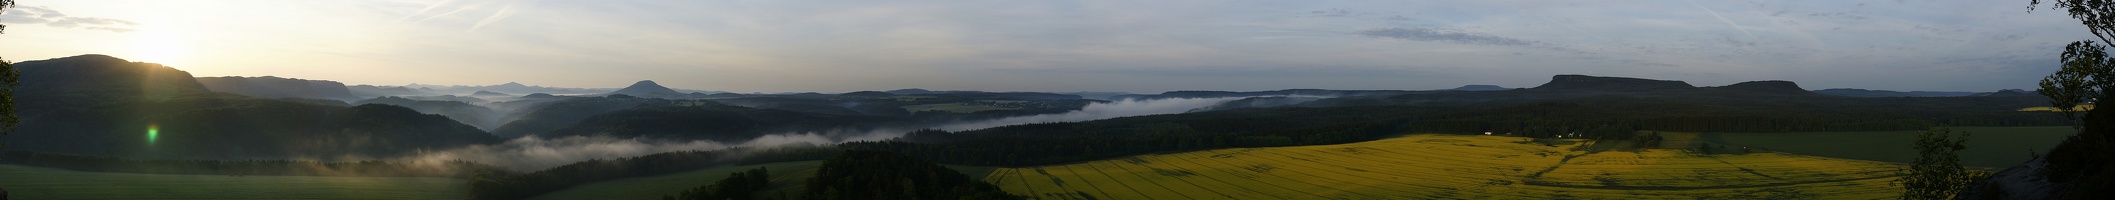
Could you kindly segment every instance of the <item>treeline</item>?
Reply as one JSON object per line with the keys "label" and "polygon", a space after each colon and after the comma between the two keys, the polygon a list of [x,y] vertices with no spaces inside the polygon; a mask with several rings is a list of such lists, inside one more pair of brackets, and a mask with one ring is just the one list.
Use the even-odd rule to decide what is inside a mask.
{"label": "treeline", "polygon": [[814,200],[836,200],[845,199],[880,200],[959,199],[1003,200],[1025,198],[1006,193],[995,185],[973,180],[957,171],[930,162],[888,152],[868,151],[845,151],[824,162],[813,177],[808,178],[802,198]]}
{"label": "treeline", "polygon": [[[709,185],[683,191],[676,195],[663,196],[663,200],[740,200],[759,199],[753,194],[768,187],[770,183],[768,169],[760,167],[742,172],[731,173],[728,177],[717,181]],[[776,199],[790,199],[790,197],[780,194]]]}
{"label": "treeline", "polygon": [[293,160],[136,160],[113,157],[89,156],[70,154],[12,151],[0,156],[0,163],[84,171],[165,174],[220,175],[240,176],[248,175],[307,176],[364,176],[387,177],[463,177],[472,171],[499,169],[495,167],[464,161],[447,161],[442,163],[425,165],[408,163],[376,161],[342,162],[328,162]]}
{"label": "treeline", "polygon": [[1939,124],[1958,126],[2060,126],[2070,124],[2061,118],[2040,113],[1973,111],[1847,110],[1817,110],[1793,108],[1732,109],[1721,107],[1682,105],[1592,105],[1577,103],[1534,103],[1484,107],[1470,106],[1427,107],[1399,106],[1252,109],[1124,118],[1086,122],[1027,124],[955,133],[936,130],[914,131],[894,141],[855,142],[839,145],[846,149],[890,151],[942,163],[978,165],[1027,166],[1097,160],[1138,154],[1228,148],[1334,144],[1365,141],[1407,133],[1502,134],[1542,138],[1566,137],[1606,139],[1632,139],[1641,130],[1708,132],[1781,132],[1919,130]]}
{"label": "treeline", "polygon": [[[1024,166],[1087,161],[1157,152],[1168,152],[1247,147],[1266,147],[1345,143],[1365,141],[1411,132],[1405,121],[1398,119],[1318,123],[1276,122],[1284,127],[1249,126],[1212,127],[1151,123],[1123,130],[1100,129],[1078,123],[1054,123],[1017,126],[1006,129],[1041,133],[1006,136],[980,136],[985,132],[977,131],[954,133],[927,129],[907,136],[903,139],[943,142],[876,141],[849,142],[838,146],[845,149],[895,152],[940,163],[997,166]],[[1242,129],[1246,131],[1211,132],[1206,130],[1223,128]],[[1230,119],[1222,122],[1248,121],[1253,119]]]}
{"label": "treeline", "polygon": [[636,157],[605,160],[589,160],[534,172],[520,173],[497,169],[486,169],[473,172],[468,179],[471,199],[523,199],[588,183],[620,179],[673,173],[722,166],[825,159],[837,153],[836,149],[823,146],[786,146],[767,149],[755,149],[737,148],[708,151],[689,151],[660,153]]}

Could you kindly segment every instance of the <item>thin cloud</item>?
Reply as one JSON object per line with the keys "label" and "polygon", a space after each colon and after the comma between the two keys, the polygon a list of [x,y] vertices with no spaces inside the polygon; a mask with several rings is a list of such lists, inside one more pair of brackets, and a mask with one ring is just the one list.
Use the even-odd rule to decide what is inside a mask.
{"label": "thin cloud", "polygon": [[1701,9],[1705,11],[1720,21],[1728,24],[1731,28],[1736,30],[1742,33],[1750,38],[1757,38],[1755,34],[1745,29],[1740,25],[1734,22],[1715,11],[1707,7],[1697,4],[1693,1],[1684,0],[1686,2],[1695,7]]}
{"label": "thin cloud", "polygon": [[1387,38],[1420,41],[1433,41],[1452,42],[1468,44],[1510,46],[1527,46],[1539,43],[1534,41],[1477,33],[1461,31],[1438,30],[1430,28],[1383,28],[1359,31],[1354,34],[1368,37]]}
{"label": "thin cloud", "polygon": [[[516,7],[534,7],[537,1],[491,0],[465,2],[454,0],[431,3],[411,14],[400,17],[396,21],[402,21],[416,17],[425,16],[409,22],[415,24],[451,16],[459,13],[470,12],[481,12],[491,7],[487,5],[497,5],[496,10],[472,23],[467,30],[475,31],[508,18],[521,11]],[[445,7],[453,7],[445,12],[433,12]]]}
{"label": "thin cloud", "polygon": [[91,17],[71,17],[53,9],[31,6],[29,7],[17,7],[0,14],[0,22],[25,22],[29,24],[41,24],[52,27],[67,28],[77,28],[91,30],[119,32],[132,32],[139,23],[125,20]]}

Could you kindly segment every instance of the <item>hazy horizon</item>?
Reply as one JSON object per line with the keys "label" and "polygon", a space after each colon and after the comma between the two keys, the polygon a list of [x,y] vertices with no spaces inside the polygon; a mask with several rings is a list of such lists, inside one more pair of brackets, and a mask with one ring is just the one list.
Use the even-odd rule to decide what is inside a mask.
{"label": "hazy horizon", "polygon": [[2022,1],[1832,2],[1710,1],[1595,2],[1233,2],[980,2],[976,3],[715,1],[709,2],[618,1],[577,4],[537,1],[473,0],[417,1],[182,1],[85,0],[81,1],[27,1],[0,14],[0,24],[11,25],[0,43],[37,47],[0,49],[7,60],[20,62],[86,54],[105,54],[136,61],[166,64],[202,76],[266,76],[337,81],[351,85],[492,85],[509,82],[565,88],[620,88],[642,79],[673,88],[739,92],[840,92],[918,88],[938,90],[1153,93],[1182,90],[1256,91],[1301,88],[1365,90],[1428,90],[1480,84],[1516,88],[1537,86],[1555,74],[1577,74],[1685,81],[1701,87],[1762,80],[1791,80],[1808,89],[1850,88],[1905,91],[1989,91],[2033,88],[2036,80],[2054,69],[2061,44],[2091,37],[2062,12],[2043,9],[2030,12]]}

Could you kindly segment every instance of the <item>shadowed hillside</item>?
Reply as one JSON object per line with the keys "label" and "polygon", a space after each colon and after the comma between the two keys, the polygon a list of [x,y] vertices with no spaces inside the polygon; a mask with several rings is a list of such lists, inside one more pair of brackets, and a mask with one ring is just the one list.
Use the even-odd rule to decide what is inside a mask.
{"label": "shadowed hillside", "polygon": [[309,80],[268,76],[258,77],[230,77],[202,77],[196,79],[206,87],[216,92],[230,93],[263,98],[300,98],[350,101],[359,99],[343,84],[335,81],[319,80]]}
{"label": "shadowed hillside", "polygon": [[588,97],[559,100],[546,103],[540,103],[517,110],[505,118],[508,122],[492,131],[495,135],[506,138],[543,134],[550,131],[567,127],[593,116],[616,111],[647,105],[673,105],[671,101],[663,99],[639,98],[623,95],[613,95],[605,97]]}
{"label": "shadowed hillside", "polygon": [[484,130],[489,130],[497,127],[499,123],[499,113],[485,107],[457,101],[445,101],[417,100],[398,97],[381,97],[360,101],[353,104],[382,104],[406,107],[424,113],[439,114],[461,123],[477,127]]}
{"label": "shadowed hillside", "polygon": [[242,158],[299,156],[388,155],[474,144],[498,143],[497,138],[471,127],[437,115],[427,115],[396,106],[343,106],[212,93],[185,72],[157,64],[132,62],[102,55],[84,55],[57,59],[21,62],[15,66],[23,72],[23,86],[16,94],[24,118],[18,130],[8,138],[10,150],[40,151],[113,156],[170,158]]}

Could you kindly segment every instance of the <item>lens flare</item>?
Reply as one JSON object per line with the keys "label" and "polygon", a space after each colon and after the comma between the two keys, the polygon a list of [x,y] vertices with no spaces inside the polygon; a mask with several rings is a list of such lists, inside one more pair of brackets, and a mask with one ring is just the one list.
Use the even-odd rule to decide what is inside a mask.
{"label": "lens flare", "polygon": [[146,132],[146,138],[150,145],[154,145],[156,141],[158,136],[158,125],[154,124],[148,124]]}

